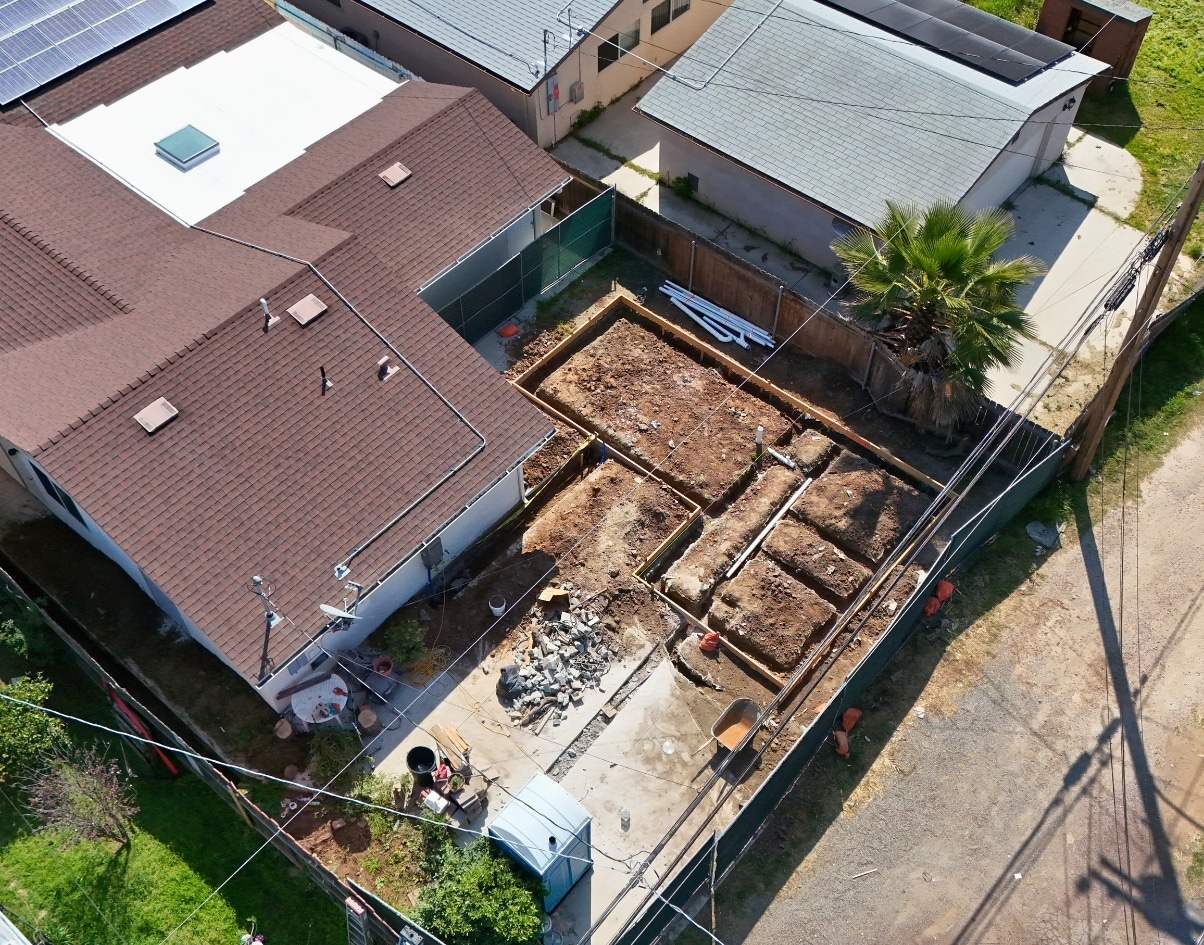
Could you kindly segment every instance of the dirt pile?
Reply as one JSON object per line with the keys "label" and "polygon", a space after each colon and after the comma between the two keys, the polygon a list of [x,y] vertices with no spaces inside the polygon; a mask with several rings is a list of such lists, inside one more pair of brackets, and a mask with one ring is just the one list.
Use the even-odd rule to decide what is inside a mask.
{"label": "dirt pile", "polygon": [[791,510],[847,552],[861,556],[878,564],[901,536],[919,517],[928,506],[928,499],[916,489],[860,456],[846,452],[835,459],[824,474],[809,488]]}
{"label": "dirt pile", "polygon": [[800,484],[800,479],[791,471],[779,465],[767,469],[718,517],[706,521],[700,536],[668,570],[663,578],[662,586],[666,594],[695,616],[701,616],[715,586],[740,553],[754,538]]}
{"label": "dirt pile", "polygon": [[710,625],[728,635],[732,642],[777,672],[788,673],[799,665],[815,641],[815,637],[836,616],[836,609],[813,590],[790,576],[760,552],[752,558],[732,580],[721,585],[709,616]]}
{"label": "dirt pile", "polygon": [[830,542],[821,537],[813,528],[788,516],[771,531],[764,545],[764,552],[786,571],[810,584],[820,587],[843,604],[849,601],[871,575],[871,570],[852,559]]}
{"label": "dirt pile", "polygon": [[[648,467],[659,466],[659,473],[705,506],[725,498],[752,458],[757,425],[765,426],[765,443],[774,443],[787,432],[791,422],[777,410],[743,390],[737,390],[716,370],[707,368],[647,330],[621,317],[597,339],[571,357],[539,386],[538,395],[584,425],[595,430]],[[689,437],[688,448],[676,449]]]}
{"label": "dirt pile", "polygon": [[837,452],[838,448],[829,438],[814,430],[798,433],[783,452],[795,461],[804,474],[811,474],[823,465]]}
{"label": "dirt pile", "polygon": [[581,433],[573,427],[558,427],[553,437],[523,464],[524,483],[528,491],[532,491],[554,473],[559,471],[585,440]]}

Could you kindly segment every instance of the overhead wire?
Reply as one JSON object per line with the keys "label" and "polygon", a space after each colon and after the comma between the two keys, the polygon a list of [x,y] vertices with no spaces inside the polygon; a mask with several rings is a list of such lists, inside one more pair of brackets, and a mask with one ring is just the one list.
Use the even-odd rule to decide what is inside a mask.
{"label": "overhead wire", "polygon": [[[61,719],[120,739],[145,745],[231,771],[244,776],[277,784],[292,790],[345,803],[380,812],[402,819],[414,821],[426,821],[421,815],[413,814],[357,797],[320,787],[305,785],[246,766],[206,756],[185,748],[135,734],[12,696],[0,690],[0,700]],[[488,836],[482,831],[451,823],[444,824],[449,830],[473,836]],[[506,841],[516,847],[547,852],[544,848],[518,842]],[[586,862],[586,858],[554,853],[555,855]]]}
{"label": "overhead wire", "polygon": [[[797,698],[794,706],[786,718],[771,730],[765,744],[758,753],[757,758],[761,758],[777,736],[786,729],[787,725],[826,672],[842,654],[886,597],[903,578],[906,572],[907,562],[898,563],[893,552],[880,568],[879,573],[890,573],[891,568],[896,569],[895,576],[886,588],[878,592],[876,603],[865,610],[858,625],[826,662],[809,687],[808,692]],[[1089,306],[1075,324],[1071,326],[1061,344],[1047,355],[1045,363],[1051,365],[1057,362],[1055,351],[1063,352],[1060,366],[1055,370],[1047,371],[1043,368],[1035,373],[1026,388],[1021,390],[1013,401],[1014,406],[1022,404],[1029,395],[1028,388],[1036,385],[1038,377],[1048,377],[1043,390],[1048,391],[1052,385],[1063,373],[1077,351],[1085,341],[1089,333],[1093,315],[1100,302],[1098,298],[1094,306]],[[992,464],[1010,439],[1039,402],[1038,396],[1022,415],[1015,414],[1015,406],[1011,411],[1016,417],[1012,430],[995,449],[990,458],[984,461],[968,487],[963,489],[951,505],[942,512],[934,527],[929,529],[930,538],[925,540],[926,544],[978,480]],[[666,873],[674,869],[714,817],[724,800],[721,795],[687,843],[681,847],[681,851],[666,868]],[[684,823],[686,818],[698,806],[695,800],[676,821],[638,871],[636,877],[637,881],[650,865],[654,856],[658,855],[668,841]],[[1003,413],[995,425],[966,459],[959,471],[972,468],[979,458],[975,455],[980,448],[1002,424],[1008,413]],[[896,546],[896,550],[906,545],[921,527],[937,505],[938,498],[930,507],[929,511]],[[846,615],[854,615],[868,598],[863,589],[845,611]],[[629,892],[633,886],[630,880],[628,887],[612,902],[601,919],[597,921],[582,941],[587,942],[589,937],[622,896]],[[757,732],[781,695],[780,691],[750,731]],[[923,544],[906,556],[913,561],[922,549]],[[716,780],[713,776],[698,797],[710,789]],[[1013,479],[1013,483],[1018,481],[1027,471],[1027,466]],[[1029,462],[1029,467],[1037,461],[1039,454],[1035,454]],[[1078,342],[1070,349],[1069,344],[1078,335]],[[949,489],[956,478],[956,474],[945,487]],[[834,635],[835,630],[829,633],[829,639]],[[734,753],[727,759],[729,763]],[[791,687],[789,681],[786,688]]]}
{"label": "overhead wire", "polygon": [[[127,941],[108,916],[99,906],[84,887],[74,875],[68,872],[72,884],[84,897],[112,932],[123,945],[128,945]],[[31,834],[37,834],[36,830],[25,811],[20,808],[0,785],[0,792],[25,824]]]}

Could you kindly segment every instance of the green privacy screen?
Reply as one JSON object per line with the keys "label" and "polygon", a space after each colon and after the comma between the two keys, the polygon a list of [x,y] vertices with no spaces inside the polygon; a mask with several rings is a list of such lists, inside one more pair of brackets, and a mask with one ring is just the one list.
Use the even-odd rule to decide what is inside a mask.
{"label": "green privacy screen", "polygon": [[469,343],[474,343],[518,310],[527,302],[575,270],[582,262],[612,244],[614,192],[612,187],[581,207],[540,236],[487,277],[439,310],[439,314]]}

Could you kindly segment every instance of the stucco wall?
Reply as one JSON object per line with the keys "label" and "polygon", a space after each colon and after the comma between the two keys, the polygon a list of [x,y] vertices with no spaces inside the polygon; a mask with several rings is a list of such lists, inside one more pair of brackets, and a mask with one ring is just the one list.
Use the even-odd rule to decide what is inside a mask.
{"label": "stucco wall", "polygon": [[[571,133],[574,115],[597,104],[608,105],[656,68],[687,49],[720,15],[729,0],[691,0],[691,8],[655,34],[651,34],[651,12],[656,0],[624,0],[589,34],[584,37],[555,70],[560,90],[560,110],[549,115],[545,81],[529,94],[354,0],[341,0],[341,7],[328,0],[292,0],[295,6],[340,31],[352,30],[368,39],[368,46],[428,81],[479,88],[486,97],[542,147],[548,147]],[[639,19],[641,44],[599,73],[597,48],[610,36],[630,26]],[[584,100],[575,104],[569,101],[570,87],[579,79],[584,85]],[[550,65],[565,55],[567,26],[559,37],[561,49],[549,51]]]}
{"label": "stucco wall", "polygon": [[[980,209],[1001,205],[1031,177],[1038,175],[1047,169],[1060,157],[1086,88],[1086,83],[1034,113],[1021,129],[1016,139],[1000,153],[962,200],[963,204],[973,209]],[[1066,107],[1072,98],[1075,103]]]}
{"label": "stucco wall", "polygon": [[833,227],[833,213],[738,165],[697,143],[662,126],[660,146],[660,172],[670,180],[692,174],[698,178],[698,199],[751,229],[763,231],[775,241],[789,246],[802,257],[824,268],[832,269],[838,262],[829,245],[838,236]]}

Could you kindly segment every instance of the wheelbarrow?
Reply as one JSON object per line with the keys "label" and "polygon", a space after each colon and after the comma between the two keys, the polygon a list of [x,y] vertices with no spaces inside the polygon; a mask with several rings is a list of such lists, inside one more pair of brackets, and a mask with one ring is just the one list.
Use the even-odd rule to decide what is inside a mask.
{"label": "wheelbarrow", "polygon": [[760,713],[757,703],[748,697],[735,700],[728,705],[711,727],[711,733],[716,742],[730,751],[735,751],[756,723]]}

